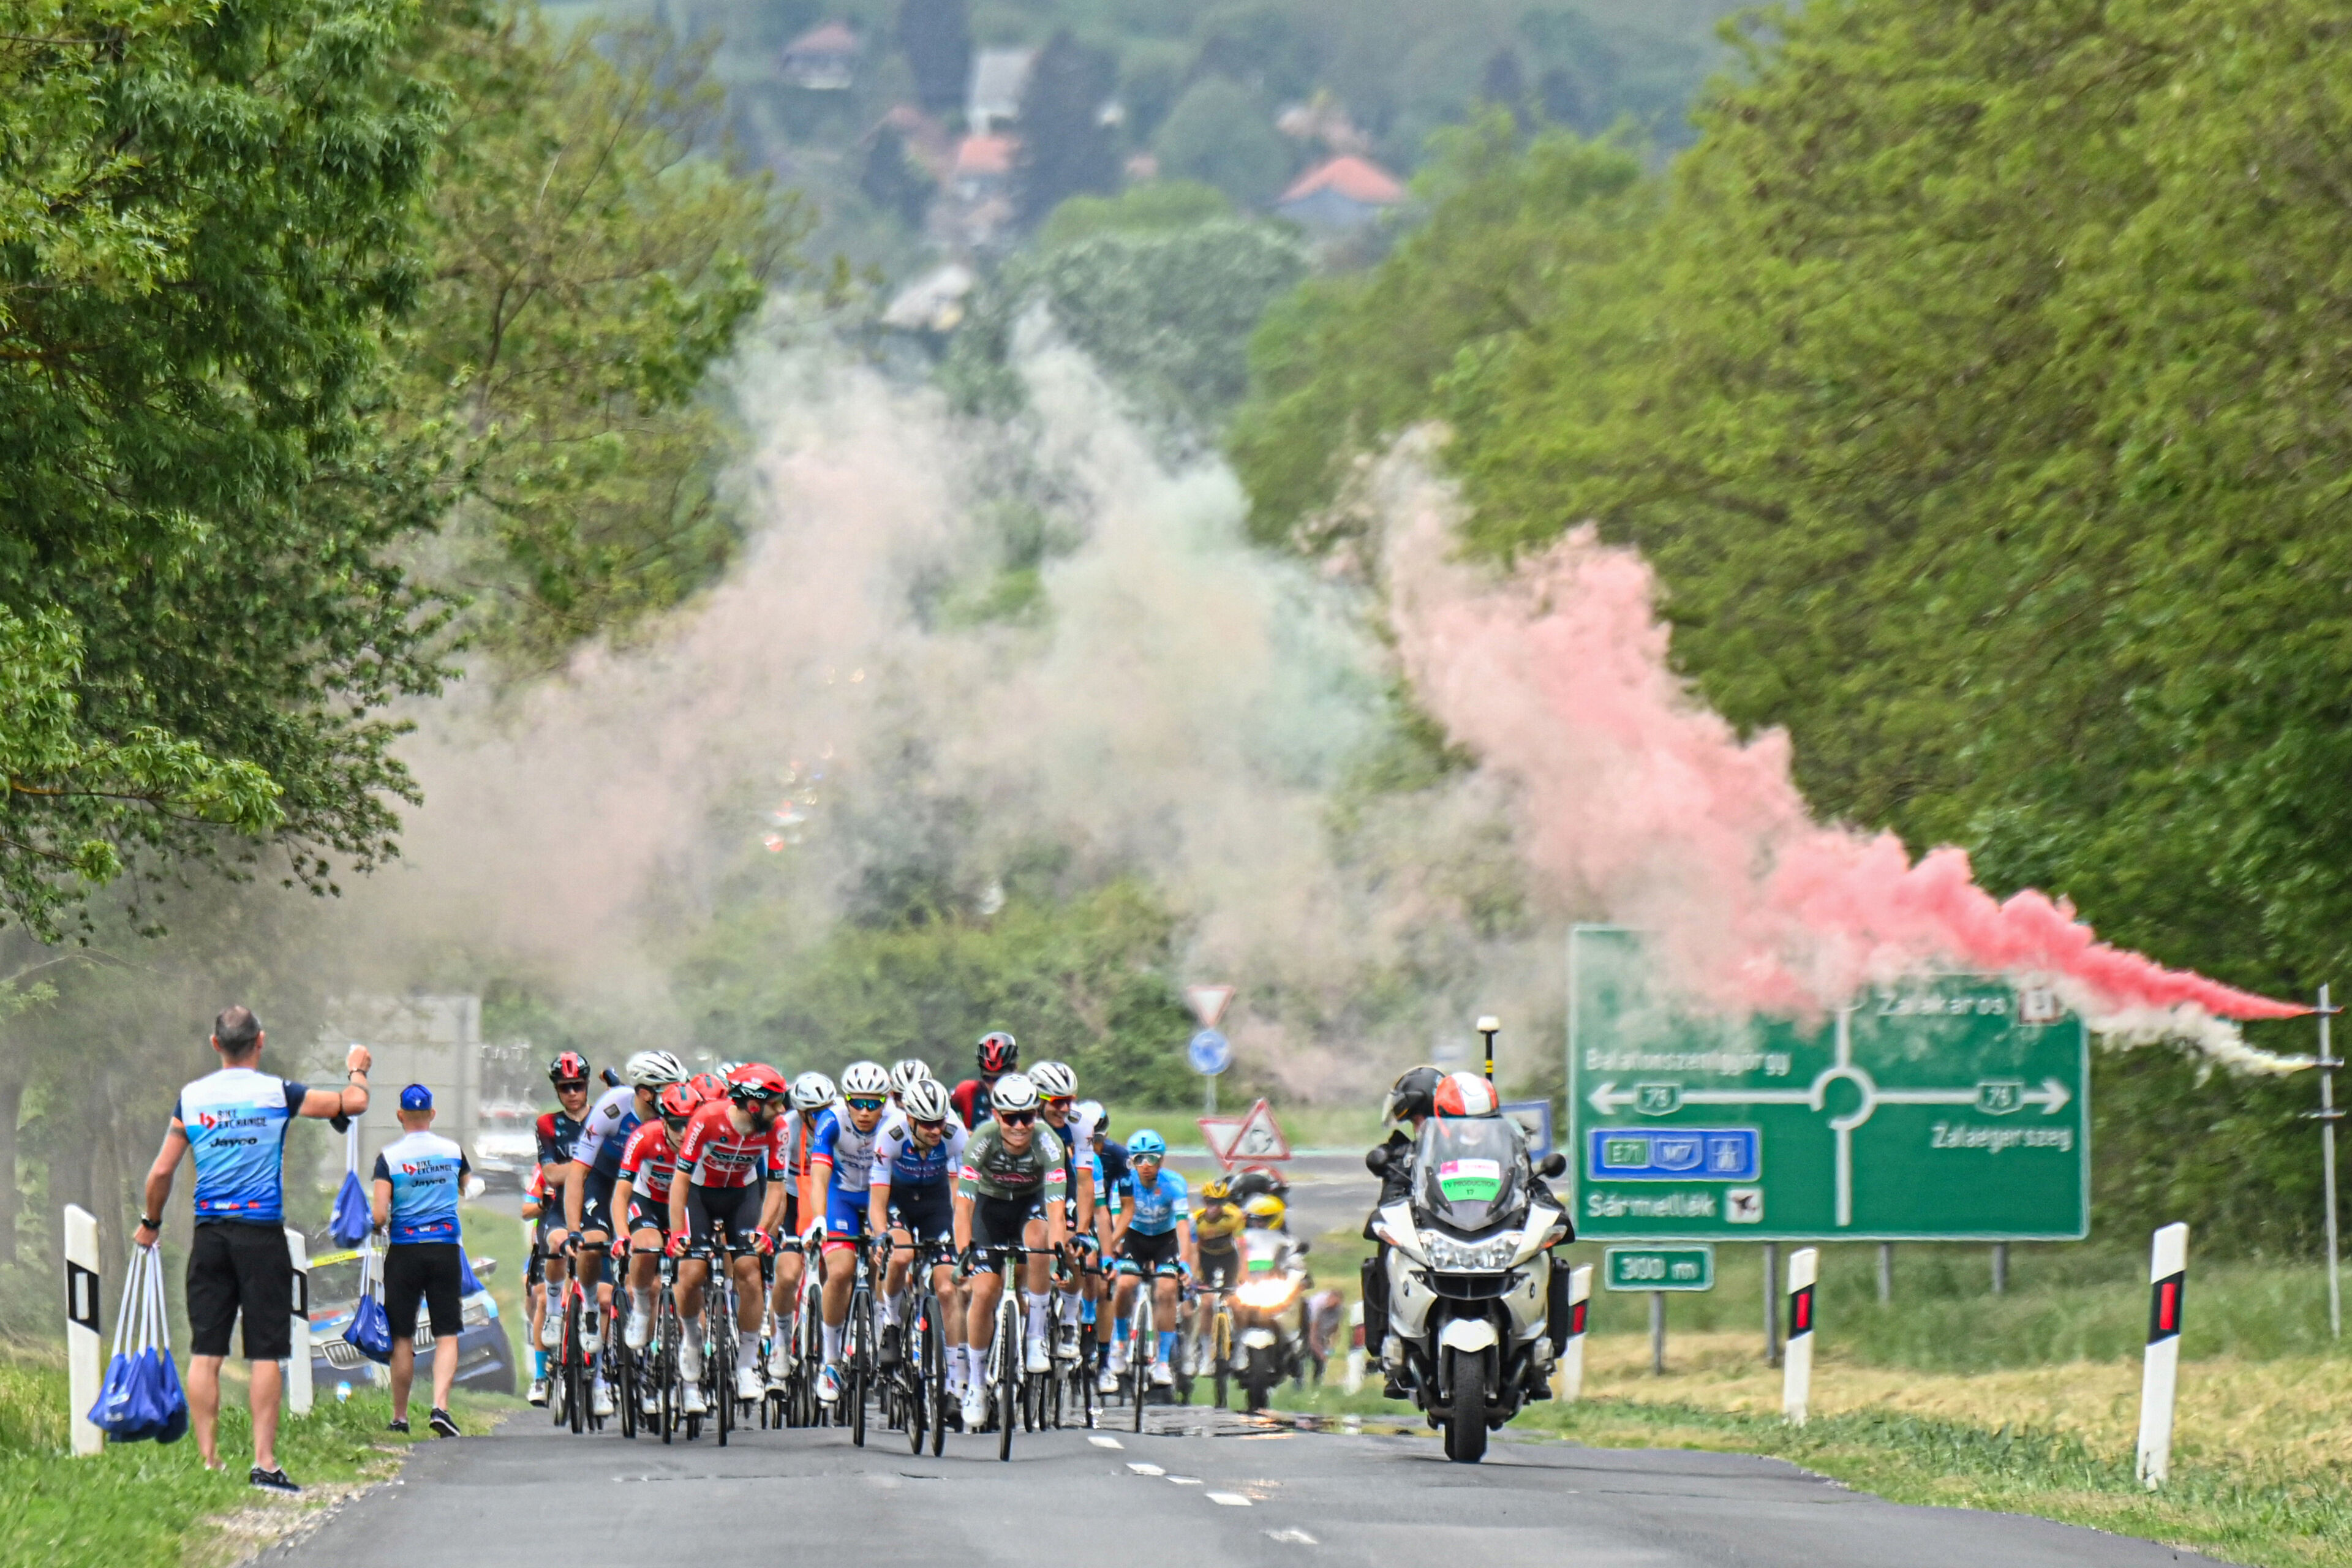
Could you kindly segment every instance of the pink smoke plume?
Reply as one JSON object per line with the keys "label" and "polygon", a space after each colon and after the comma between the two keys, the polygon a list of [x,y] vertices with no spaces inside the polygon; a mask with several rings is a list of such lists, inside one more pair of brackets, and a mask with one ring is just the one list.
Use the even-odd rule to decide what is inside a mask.
{"label": "pink smoke plume", "polygon": [[1572,899],[1661,934],[1686,983],[1723,1002],[1771,1011],[1810,1011],[1843,1004],[1861,984],[1941,967],[2032,974],[2059,986],[2093,1016],[2163,1009],[2240,1019],[2290,1017],[2309,1009],[2232,988],[2102,942],[2064,902],[2031,889],[2000,901],[1975,884],[1965,851],[1938,847],[1914,863],[1898,838],[1817,823],[1792,780],[1789,736],[1776,729],[1744,742],[1670,669],[1651,570],[1634,552],[1603,545],[1588,525],[1500,584],[1452,559],[1447,497],[1418,479],[1389,544],[1391,613],[1406,672],[1421,700],[1453,737],[1517,784],[1528,853]]}

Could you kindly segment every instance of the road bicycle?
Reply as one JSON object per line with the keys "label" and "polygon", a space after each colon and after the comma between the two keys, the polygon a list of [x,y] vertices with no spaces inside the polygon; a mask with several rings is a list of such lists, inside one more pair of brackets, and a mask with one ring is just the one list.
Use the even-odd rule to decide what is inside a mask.
{"label": "road bicycle", "polygon": [[1215,1406],[1227,1407],[1234,1366],[1234,1325],[1227,1286],[1203,1287],[1203,1292],[1211,1298],[1210,1330],[1205,1341],[1195,1339],[1193,1364],[1197,1370],[1205,1358],[1207,1374],[1213,1379]]}
{"label": "road bicycle", "polygon": [[903,1386],[911,1453],[921,1454],[927,1436],[934,1458],[941,1455],[953,1402],[947,1378],[946,1310],[931,1285],[933,1269],[953,1261],[951,1242],[939,1241],[927,1248],[919,1246],[908,1294],[908,1321],[902,1329],[900,1363],[896,1375]]}
{"label": "road bicycle", "polygon": [[598,1363],[583,1348],[585,1293],[576,1275],[568,1275],[563,1285],[559,1311],[559,1341],[551,1369],[554,1375],[555,1389],[549,1402],[552,1424],[559,1427],[568,1426],[575,1435],[589,1429],[601,1430],[604,1419],[593,1413],[589,1392]]}
{"label": "road bicycle", "polygon": [[730,1254],[714,1247],[710,1276],[704,1288],[703,1333],[704,1352],[703,1377],[707,1404],[713,1414],[719,1446],[726,1447],[738,1418],[735,1376],[737,1355],[737,1293]]}
{"label": "road bicycle", "polygon": [[648,1347],[649,1371],[658,1390],[658,1421],[663,1443],[670,1444],[682,1426],[689,1441],[698,1436],[702,1415],[685,1411],[683,1396],[686,1382],[679,1371],[684,1324],[675,1299],[677,1261],[665,1256],[661,1260],[654,1332]]}
{"label": "road bicycle", "polygon": [[839,1377],[842,1401],[845,1403],[854,1446],[864,1447],[866,1432],[868,1395],[873,1392],[877,1363],[874,1331],[875,1304],[871,1255],[875,1241],[869,1237],[853,1248],[854,1272],[845,1323],[844,1360]]}
{"label": "road bicycle", "polygon": [[1004,1243],[980,1249],[992,1270],[999,1274],[1002,1288],[982,1374],[992,1416],[998,1436],[999,1460],[1010,1459],[1014,1426],[1034,1412],[1026,1396],[1032,1379],[1026,1372],[1023,1310],[1017,1279],[1020,1266],[1032,1253],[1020,1244]]}

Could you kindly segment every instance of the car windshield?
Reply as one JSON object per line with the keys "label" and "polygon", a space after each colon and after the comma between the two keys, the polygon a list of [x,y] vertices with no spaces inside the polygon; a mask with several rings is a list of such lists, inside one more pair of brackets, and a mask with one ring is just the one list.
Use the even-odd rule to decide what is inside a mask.
{"label": "car windshield", "polygon": [[1523,1131],[1507,1117],[1459,1118],[1433,1117],[1423,1125],[1416,1154],[1417,1204],[1430,1215],[1458,1230],[1475,1232],[1517,1213],[1526,1203],[1531,1180]]}

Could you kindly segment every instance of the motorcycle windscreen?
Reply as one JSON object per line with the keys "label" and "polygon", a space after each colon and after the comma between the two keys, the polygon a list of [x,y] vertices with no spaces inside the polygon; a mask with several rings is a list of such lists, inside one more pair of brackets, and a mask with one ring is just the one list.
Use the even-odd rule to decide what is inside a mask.
{"label": "motorcycle windscreen", "polygon": [[1417,1201],[1422,1207],[1458,1230],[1474,1231],[1517,1214],[1526,1204],[1530,1180],[1523,1134],[1514,1121],[1497,1117],[1463,1119],[1436,1117],[1424,1123],[1416,1157]]}

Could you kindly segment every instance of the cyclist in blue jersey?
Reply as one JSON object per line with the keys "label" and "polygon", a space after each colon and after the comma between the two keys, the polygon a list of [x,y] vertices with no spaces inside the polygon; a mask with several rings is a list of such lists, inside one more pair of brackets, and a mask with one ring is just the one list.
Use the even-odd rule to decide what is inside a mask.
{"label": "cyclist in blue jersey", "polygon": [[1105,1393],[1113,1391],[1128,1364],[1128,1327],[1137,1285],[1146,1275],[1153,1279],[1155,1324],[1160,1325],[1151,1373],[1153,1386],[1171,1386],[1177,1340],[1180,1273],[1195,1268],[1187,1186],[1181,1175],[1165,1169],[1166,1142],[1155,1131],[1140,1130],[1128,1142],[1130,1173],[1122,1194],[1122,1211],[1114,1234],[1119,1276],[1116,1299],[1113,1351],[1100,1381]]}
{"label": "cyclist in blue jersey", "polygon": [[[906,1290],[914,1258],[952,1243],[953,1215],[952,1185],[969,1136],[953,1111],[946,1087],[926,1077],[910,1082],[900,1093],[900,1105],[886,1121],[876,1145],[869,1183],[869,1224],[876,1235],[888,1235],[892,1245],[881,1292],[881,1364],[895,1367],[900,1355]],[[935,1263],[931,1281],[941,1304],[948,1379],[960,1396],[964,1373],[963,1332],[951,1254]]]}
{"label": "cyclist in blue jersey", "polygon": [[856,1269],[856,1250],[866,1232],[870,1205],[870,1173],[884,1113],[888,1107],[888,1071],[871,1060],[850,1064],[840,1079],[840,1102],[819,1117],[810,1151],[811,1177],[824,1203],[824,1221],[822,1309],[823,1364],[818,1380],[818,1397],[828,1405],[838,1400],[842,1382],[838,1371]]}
{"label": "cyclist in blue jersey", "polygon": [[294,1274],[284,1232],[283,1142],[292,1117],[355,1118],[367,1110],[370,1052],[352,1045],[342,1089],[311,1089],[259,1071],[264,1033],[250,1009],[234,1005],[218,1015],[211,1038],[221,1069],[184,1086],[175,1104],[161,1150],[144,1183],[142,1215],[132,1238],[142,1247],[155,1247],[178,1165],[190,1154],[195,1159],[195,1225],[184,1278],[192,1347],[186,1384],[190,1415],[205,1468],[221,1469],[217,1443],[221,1373],[234,1325],[242,1312],[244,1351],[251,1365],[249,1394],[256,1457],[248,1479],[256,1488],[291,1495],[300,1490],[277,1462],[274,1449],[282,1391],[282,1362],[290,1356]]}
{"label": "cyclist in blue jersey", "polygon": [[[608,1089],[583,1119],[564,1186],[565,1224],[584,1295],[581,1335],[582,1350],[593,1358],[602,1347],[600,1309],[610,1300],[610,1288],[603,1282],[604,1260],[614,1228],[611,1200],[628,1139],[639,1125],[656,1117],[659,1092],[688,1077],[681,1061],[668,1051],[648,1050],[633,1054],[623,1067],[623,1083]],[[592,1387],[593,1408],[599,1417],[614,1414],[613,1400],[599,1362]]]}
{"label": "cyclist in blue jersey", "polygon": [[384,1308],[393,1343],[389,1371],[394,1410],[390,1430],[408,1433],[408,1407],[415,1370],[415,1338],[420,1304],[427,1309],[435,1343],[429,1427],[439,1437],[456,1436],[459,1430],[446,1408],[458,1364],[463,1320],[462,1259],[457,1202],[469,1191],[470,1168],[458,1144],[428,1131],[436,1116],[431,1090],[423,1084],[409,1084],[401,1093],[397,1118],[404,1134],[381,1151],[373,1166],[372,1211],[375,1227],[388,1237],[383,1263]]}

